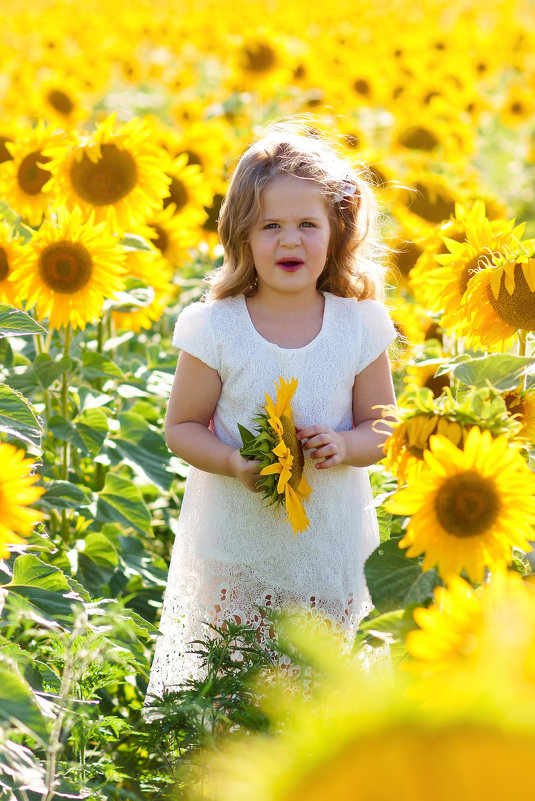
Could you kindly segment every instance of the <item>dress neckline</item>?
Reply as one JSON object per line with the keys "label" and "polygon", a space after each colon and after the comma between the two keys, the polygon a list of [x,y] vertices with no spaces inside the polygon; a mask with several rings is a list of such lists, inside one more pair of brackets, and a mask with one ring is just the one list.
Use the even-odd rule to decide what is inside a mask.
{"label": "dress neckline", "polygon": [[302,352],[314,345],[323,337],[327,324],[328,307],[330,304],[330,293],[322,292],[324,299],[324,305],[322,322],[322,326],[314,338],[304,345],[296,348],[289,348],[281,346],[276,343],[272,342],[261,335],[254,325],[247,306],[245,295],[241,294],[239,297],[242,304],[243,312],[254,337],[268,345],[283,352]]}

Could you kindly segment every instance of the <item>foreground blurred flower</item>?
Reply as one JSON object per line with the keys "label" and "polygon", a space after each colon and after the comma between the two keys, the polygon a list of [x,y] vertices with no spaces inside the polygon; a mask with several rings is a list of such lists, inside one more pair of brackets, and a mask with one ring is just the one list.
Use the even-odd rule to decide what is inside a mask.
{"label": "foreground blurred flower", "polygon": [[0,443],[0,558],[7,558],[9,554],[8,545],[22,543],[21,535],[28,535],[33,525],[42,519],[41,513],[26,506],[33,503],[44,493],[44,488],[32,486],[38,479],[39,475],[29,475],[34,462],[30,459],[26,459],[24,451],[18,449],[7,443]]}
{"label": "foreground blurred flower", "polygon": [[[206,753],[198,785],[187,798],[217,801],[323,801],[334,798],[349,801],[428,801],[433,798],[449,801],[453,798],[487,801],[525,797],[525,786],[530,786],[535,735],[535,694],[529,684],[513,682],[513,675],[500,673],[501,654],[495,647],[486,672],[452,672],[444,677],[439,694],[421,704],[407,697],[405,680],[380,682],[373,675],[363,675],[349,662],[344,663],[336,646],[308,631],[308,649],[324,665],[330,660],[325,681],[312,700],[302,694],[281,690],[269,699],[275,726],[271,735],[253,735],[219,744],[216,752]],[[532,641],[525,639],[526,651]]]}
{"label": "foreground blurred flower", "polygon": [[474,427],[467,435],[463,449],[456,448],[446,437],[438,435],[430,437],[429,448],[423,455],[425,465],[416,472],[409,471],[409,486],[396,492],[385,504],[387,510],[395,514],[413,516],[399,546],[407,548],[408,557],[424,554],[423,571],[436,567],[445,580],[452,574],[459,574],[464,569],[473,583],[483,581],[486,567],[494,569],[512,562],[512,547],[529,552],[535,518],[535,477],[515,448],[504,435],[493,439],[491,433]]}
{"label": "foreground blurred flower", "polygon": [[521,428],[519,432],[519,437],[524,438],[529,442],[535,443],[535,388],[527,389],[517,388],[502,394],[508,413],[517,419],[521,424]]}
{"label": "foreground blurred flower", "polygon": [[301,444],[297,438],[290,403],[298,384],[297,379],[286,380],[280,377],[280,386],[276,384],[277,396],[275,404],[266,393],[265,412],[255,418],[256,428],[256,435],[239,425],[243,443],[240,453],[247,458],[257,459],[262,463],[261,477],[258,486],[270,503],[283,504],[288,516],[285,522],[290,522],[294,533],[305,530],[310,524],[303,507],[303,500],[309,497],[311,489],[304,476],[304,457]]}
{"label": "foreground blurred flower", "polygon": [[64,212],[60,213],[58,223],[46,222],[17,259],[10,279],[17,284],[19,297],[26,300],[29,307],[36,303],[39,320],[49,315],[49,323],[52,328],[70,325],[84,329],[87,323],[97,321],[101,313],[104,300],[122,287],[124,268],[124,253],[116,238],[112,236],[105,223],[95,225],[92,215],[86,222],[82,221],[81,211],[77,210],[70,215]]}
{"label": "foreground blurred flower", "polygon": [[51,160],[47,166],[54,177],[49,185],[69,208],[80,207],[86,214],[93,211],[97,222],[107,220],[115,231],[132,229],[135,225],[142,222],[153,212],[161,208],[163,199],[168,191],[169,178],[164,174],[169,161],[165,151],[149,142],[150,131],[139,118],[132,119],[115,132],[115,116],[112,115],[99,125],[91,138],[73,134],[63,147],[51,148],[46,151]]}

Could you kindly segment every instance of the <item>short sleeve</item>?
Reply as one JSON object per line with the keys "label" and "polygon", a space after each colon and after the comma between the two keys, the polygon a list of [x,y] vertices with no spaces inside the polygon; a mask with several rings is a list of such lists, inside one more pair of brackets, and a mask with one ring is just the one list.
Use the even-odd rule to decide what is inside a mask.
{"label": "short sleeve", "polygon": [[386,308],[381,302],[370,300],[363,300],[358,303],[362,324],[362,344],[358,364],[357,374],[375,360],[397,337],[397,333]]}
{"label": "short sleeve", "polygon": [[218,369],[218,357],[213,335],[211,316],[211,304],[200,302],[196,302],[185,307],[179,315],[176,323],[172,340],[173,345],[192,355],[214,369]]}

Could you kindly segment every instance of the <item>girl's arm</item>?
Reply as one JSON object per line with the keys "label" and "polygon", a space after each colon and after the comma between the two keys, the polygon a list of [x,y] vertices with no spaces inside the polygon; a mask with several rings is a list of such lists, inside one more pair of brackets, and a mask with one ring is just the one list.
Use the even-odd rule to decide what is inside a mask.
{"label": "girl's arm", "polygon": [[209,428],[221,391],[221,380],[217,372],[195,357],[183,351],[180,355],[168,404],[165,422],[165,431],[167,444],[171,451],[198,469],[217,474],[237,478],[249,489],[255,492],[255,484],[259,477],[259,462],[243,458],[238,450],[220,440]]}
{"label": "girl's arm", "polygon": [[351,430],[336,432],[327,426],[315,425],[299,429],[298,437],[302,442],[304,449],[312,451],[311,458],[316,461],[316,469],[325,469],[341,464],[356,466],[368,466],[383,457],[382,447],[389,433],[386,425],[377,427],[383,430],[383,434],[373,430],[373,424],[381,418],[381,406],[395,404],[395,397],[387,354],[385,350],[380,356],[356,376],[353,388],[353,414],[355,427]]}

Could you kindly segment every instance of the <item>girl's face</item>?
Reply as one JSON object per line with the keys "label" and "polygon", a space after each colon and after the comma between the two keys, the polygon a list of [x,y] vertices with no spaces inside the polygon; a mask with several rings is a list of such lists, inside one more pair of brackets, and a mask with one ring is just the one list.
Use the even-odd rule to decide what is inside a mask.
{"label": "girl's face", "polygon": [[330,222],[326,204],[319,186],[312,181],[289,175],[280,175],[272,180],[262,192],[260,214],[252,228],[249,241],[258,278],[258,295],[269,293],[272,297],[284,295],[309,295],[313,297],[316,293],[316,283],[325,266],[330,238]]}

